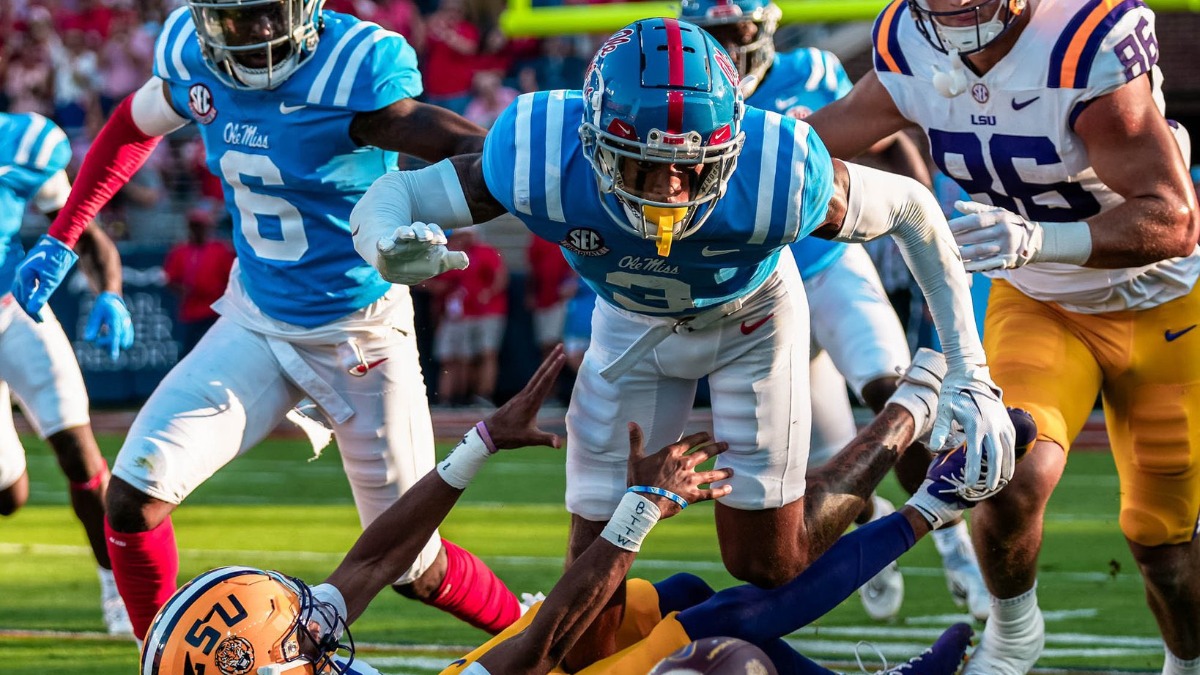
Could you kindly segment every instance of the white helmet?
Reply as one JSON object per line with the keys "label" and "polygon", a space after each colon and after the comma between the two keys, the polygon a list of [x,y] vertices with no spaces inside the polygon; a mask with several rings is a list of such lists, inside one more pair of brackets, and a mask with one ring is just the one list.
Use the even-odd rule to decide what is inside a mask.
{"label": "white helmet", "polygon": [[235,88],[257,90],[275,88],[284,82],[316,49],[320,28],[320,12],[325,0],[187,0],[196,28],[205,62],[225,83]]}

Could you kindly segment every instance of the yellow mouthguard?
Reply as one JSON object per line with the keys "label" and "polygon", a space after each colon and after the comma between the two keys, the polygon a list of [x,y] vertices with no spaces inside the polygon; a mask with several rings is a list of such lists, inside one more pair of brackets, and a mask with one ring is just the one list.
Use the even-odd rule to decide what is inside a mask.
{"label": "yellow mouthguard", "polygon": [[667,208],[644,206],[643,211],[648,221],[656,223],[657,227],[657,251],[660,256],[665,257],[669,256],[674,238],[674,226],[686,216],[687,208]]}

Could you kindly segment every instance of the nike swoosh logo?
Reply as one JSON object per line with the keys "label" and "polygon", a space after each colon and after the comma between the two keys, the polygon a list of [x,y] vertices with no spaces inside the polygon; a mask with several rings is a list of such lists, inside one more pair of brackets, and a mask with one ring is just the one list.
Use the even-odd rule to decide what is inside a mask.
{"label": "nike swoosh logo", "polygon": [[1194,324],[1179,331],[1173,332],[1169,329],[1164,332],[1164,337],[1167,342],[1171,342],[1181,337],[1196,328],[1198,324]]}
{"label": "nike swoosh logo", "polygon": [[348,369],[349,374],[358,377],[364,376],[372,369],[387,361],[389,357],[386,357],[370,363],[360,363]]}
{"label": "nike swoosh logo", "polygon": [[775,315],[772,313],[758,320],[751,322],[743,321],[740,328],[743,335],[749,335],[751,334],[763,325]]}
{"label": "nike swoosh logo", "polygon": [[281,114],[286,115],[297,111],[305,108],[308,106],[305,104],[294,106],[289,106],[282,102],[281,102],[279,106],[279,110]]}
{"label": "nike swoosh logo", "polygon": [[710,249],[707,245],[702,248],[701,253],[703,257],[709,257],[739,252],[740,249]]}
{"label": "nike swoosh logo", "polygon": [[1019,111],[1035,102],[1040,99],[1040,96],[1035,96],[1035,97],[1026,101],[1019,102],[1014,98],[1011,102],[1012,109],[1015,111]]}

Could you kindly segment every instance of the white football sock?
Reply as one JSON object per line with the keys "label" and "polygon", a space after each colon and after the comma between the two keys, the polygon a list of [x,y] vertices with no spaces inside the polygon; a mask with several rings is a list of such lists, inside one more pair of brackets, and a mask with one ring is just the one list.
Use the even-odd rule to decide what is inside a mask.
{"label": "white football sock", "polygon": [[1161,675],[1200,675],[1200,658],[1185,660],[1181,659],[1173,654],[1168,647],[1165,650],[1165,660]]}
{"label": "white football sock", "polygon": [[1021,627],[1031,627],[1034,623],[1034,618],[1038,611],[1037,594],[1036,596],[1037,585],[1035,581],[1034,587],[1022,594],[1012,598],[993,598],[993,603],[989,625],[994,621],[1004,626],[1004,632],[1019,634]]}

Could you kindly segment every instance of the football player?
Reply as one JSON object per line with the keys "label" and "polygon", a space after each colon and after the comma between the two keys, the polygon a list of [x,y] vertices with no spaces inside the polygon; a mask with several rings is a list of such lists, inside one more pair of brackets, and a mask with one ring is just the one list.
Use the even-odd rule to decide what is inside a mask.
{"label": "football player", "polygon": [[[744,106],[733,61],[710,35],[685,21],[657,18],[635,22],[604,41],[588,69],[583,88],[522,95],[496,120],[481,154],[464,155],[415,172],[397,172],[376,182],[352,212],[356,248],[390,281],[413,284],[462,262],[459,252],[448,252],[438,224],[460,226],[512,212],[538,236],[561,244],[566,259],[598,294],[592,341],[579,373],[567,415],[567,505],[572,514],[570,558],[580,554],[599,534],[622,496],[626,461],[611,421],[629,419],[645,426],[652,447],[664,447],[682,434],[700,376],[709,376],[714,430],[732,446],[719,463],[734,468],[733,494],[717,503],[716,518],[724,563],[736,578],[771,587],[793,578],[841,534],[823,530],[823,509],[845,507],[825,499],[826,491],[858,495],[889,462],[849,457],[836,486],[821,485],[805,499],[808,434],[808,309],[789,243],[810,234],[858,242],[891,233],[897,238],[928,298],[951,365],[932,443],[944,442],[952,417],[970,429],[968,479],[981,497],[1000,487],[1012,469],[1012,427],[989,377],[972,317],[966,279],[938,205],[926,188],[910,179],[831,159],[804,121]],[[610,652],[622,594],[617,592],[612,610],[595,623],[577,658],[594,661]]]}
{"label": "football player", "polygon": [[[21,311],[7,292],[0,299],[0,515],[10,516],[26,503],[29,489],[25,455],[11,418],[10,387],[36,433],[50,445],[69,484],[69,498],[78,519],[82,522],[98,566],[104,620],[109,634],[132,635],[128,617],[114,581],[110,559],[104,543],[104,496],[109,480],[108,465],[100,453],[90,426],[87,391],[71,344],[49,306],[32,318]],[[70,143],[60,128],[39,114],[0,114],[0,257],[0,287],[8,288],[24,253],[19,233],[28,202],[50,216],[63,207],[71,187],[65,171],[71,157]],[[85,257],[83,268],[97,293],[84,336],[109,352],[114,360],[133,343],[133,324],[122,297],[122,272],[115,244],[93,223],[88,223],[81,235],[79,251]]]}
{"label": "football player", "polygon": [[1200,543],[1195,536],[1200,505],[1200,333],[1192,332],[1200,312],[1197,198],[1188,180],[1186,132],[1164,118],[1154,14],[1141,2],[1106,0],[895,0],[882,11],[874,27],[874,69],[845,97],[808,118],[835,156],[852,156],[896,130],[916,123],[927,133],[936,165],[972,196],[951,224],[968,270],[988,272],[994,279],[983,334],[990,363],[1008,402],[1034,413],[1042,439],[1017,471],[1014,486],[974,515],[974,534],[987,584],[995,598],[980,647],[965,671],[970,675],[1027,673],[1044,646],[1044,623],[1036,599],[1036,567],[1046,503],[1065,467],[1069,448],[1101,394],[1121,487],[1120,525],[1143,576],[1148,601],[1166,643],[1165,674],[1200,673],[1200,576]]}
{"label": "football player", "polygon": [[[82,227],[143,162],[162,136],[193,121],[206,147],[208,166],[222,181],[238,257],[227,291],[214,307],[222,316],[199,344],[166,377],[139,413],[115,464],[108,499],[108,546],[137,637],[143,636],[155,612],[175,590],[178,560],[170,514],[192,491],[225,464],[257,444],[302,397],[314,400],[331,424],[364,527],[434,464],[433,436],[417,358],[409,291],[386,282],[354,252],[347,219],[352,206],[373,180],[396,166],[398,151],[431,161],[480,148],[483,130],[447,111],[412,100],[422,89],[415,54],[404,38],[368,22],[322,9],[320,0],[193,0],[170,15],[156,45],[153,78],[118,106],[86,156],[72,197],[19,272],[14,294],[27,311],[36,314],[74,259],[71,249]],[[478,558],[432,533],[421,554],[397,581],[397,591],[448,611],[478,627],[495,633],[519,616],[519,602]]]}
{"label": "football player", "polygon": [[[551,390],[564,361],[561,346],[552,352],[523,392],[467,434],[455,450],[365,531],[335,571],[315,588],[279,573],[241,567],[220,568],[197,577],[167,602],[153,624],[142,655],[142,675],[161,675],[209,667],[219,672],[300,673],[374,673],[355,658],[347,626],[360,616],[372,598],[418,553],[424,537],[445,517],[484,462],[499,450],[559,440],[534,428],[537,408]],[[796,652],[781,637],[823,615],[932,528],[954,518],[972,504],[956,494],[964,479],[966,452],[960,448],[941,457],[921,489],[901,511],[859,528],[839,541],[799,577],[772,591],[746,585],[715,593],[698,577],[682,573],[655,584],[635,579],[619,636],[621,652],[576,671],[585,675],[630,675],[649,672],[657,662],[696,639],[727,634],[763,647],[779,671],[801,675],[831,675],[829,671]],[[443,675],[564,672],[556,666],[626,576],[646,536],[659,520],[671,517],[690,504],[729,495],[732,487],[710,485],[731,476],[728,468],[697,472],[696,465],[729,449],[706,433],[692,434],[646,457],[642,430],[630,423],[627,486],[611,521],[565,573],[546,599],[498,636],[443,670]],[[932,407],[945,365],[941,355],[926,350],[919,354],[908,376],[860,442],[906,443],[932,427]],[[961,623],[951,628],[930,650],[886,673],[952,674],[959,668],[971,631]]]}
{"label": "football player", "polygon": [[[809,467],[820,466],[851,440],[857,431],[846,390],[848,385],[877,414],[898,383],[898,374],[911,362],[907,338],[866,250],[860,245],[807,237],[790,245],[808,298],[811,334],[810,389],[812,420]],[[703,28],[718,40],[737,64],[747,105],[801,119],[850,91],[851,83],[835,54],[809,47],[786,53],[776,53],[774,35],[782,11],[768,0],[686,0],[681,7],[680,18]],[[961,521],[935,531],[932,537],[942,558],[947,582],[956,603],[967,606],[977,620],[987,619],[990,600],[965,523]],[[893,563],[859,590],[865,610],[875,620],[895,618],[903,602],[904,584],[898,567]],[[899,173],[928,181],[926,165],[914,143],[905,134],[895,134],[882,152],[871,155]],[[895,471],[910,494],[919,488],[928,467],[927,451],[921,446],[907,450]],[[882,517],[895,510],[893,505],[877,494],[860,520]]]}

